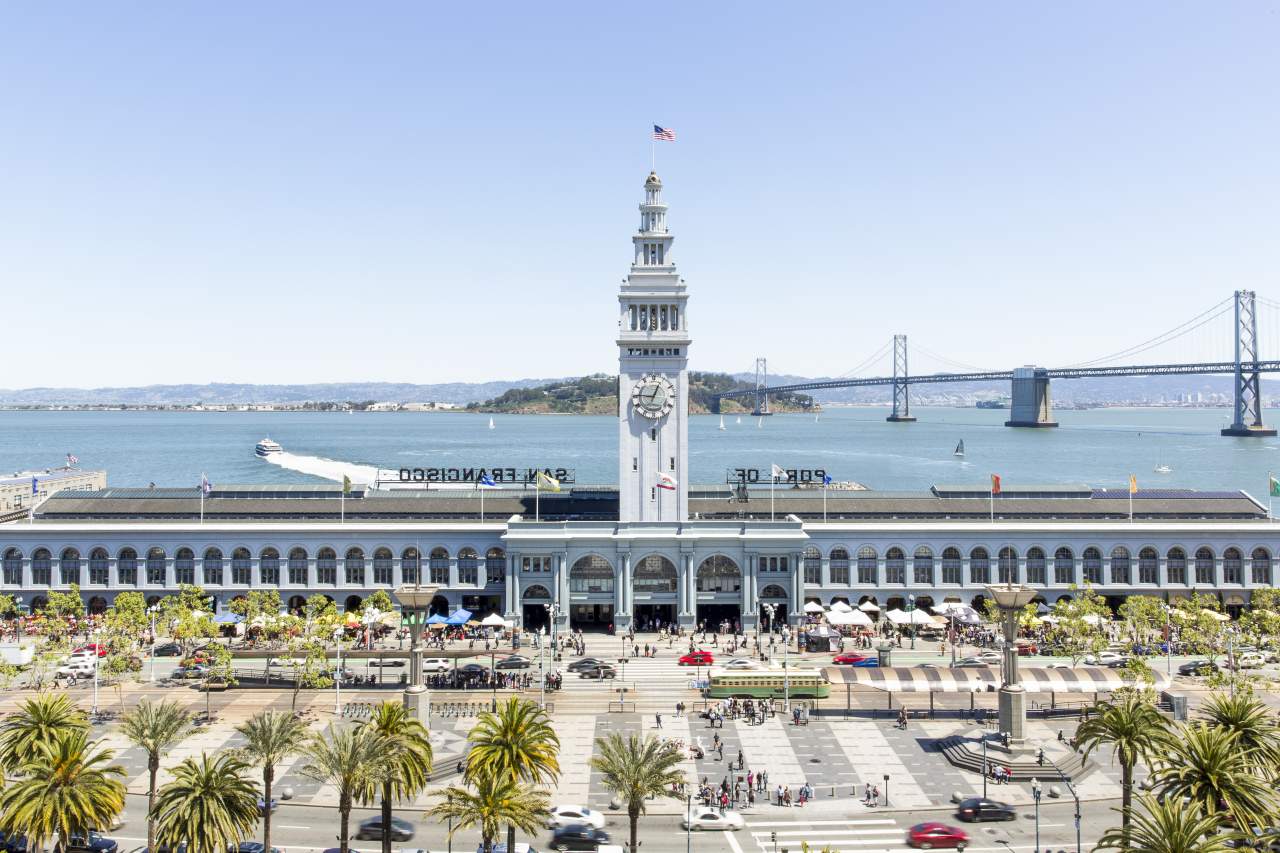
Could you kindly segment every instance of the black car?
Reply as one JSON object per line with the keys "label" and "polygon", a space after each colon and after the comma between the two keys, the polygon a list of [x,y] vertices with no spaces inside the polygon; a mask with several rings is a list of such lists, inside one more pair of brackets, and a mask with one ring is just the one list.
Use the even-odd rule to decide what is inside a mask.
{"label": "black car", "polygon": [[27,839],[25,835],[15,835],[13,836],[6,836],[4,840],[4,850],[8,853],[25,853],[27,846]]}
{"label": "black car", "polygon": [[368,666],[373,667],[404,667],[405,661],[399,658],[393,658],[391,659],[372,659],[368,660]]}
{"label": "black car", "polygon": [[[228,845],[227,853],[264,853],[264,846],[261,842],[253,841],[243,841],[236,845]],[[273,846],[270,853],[282,853],[281,849]]]}
{"label": "black car", "polygon": [[177,656],[181,654],[181,646],[175,642],[167,642],[159,644],[154,647],[154,655],[162,657],[173,656]]}
{"label": "black car", "polygon": [[610,839],[608,834],[604,831],[585,824],[571,824],[554,830],[549,846],[555,851],[596,851],[599,845],[608,843]]}
{"label": "black car", "polygon": [[1178,667],[1178,674],[1183,676],[1206,675],[1213,672],[1217,672],[1220,668],[1217,664],[1207,660],[1188,661]]}
{"label": "black car", "polygon": [[592,657],[586,657],[571,663],[565,668],[571,672],[579,672],[581,669],[595,667],[606,663],[605,661]]}
{"label": "black car", "polygon": [[579,678],[594,679],[615,679],[617,674],[613,666],[606,664],[599,664],[595,666],[578,670]]}
{"label": "black car", "polygon": [[458,672],[464,674],[479,674],[488,672],[489,668],[480,664],[472,663],[458,668]]}
{"label": "black car", "polygon": [[96,832],[91,832],[87,835],[71,834],[66,849],[72,853],[117,853],[120,845],[113,839],[107,838]]}
{"label": "black car", "polygon": [[[364,820],[360,823],[355,838],[360,839],[381,840],[383,836],[383,828],[381,814]],[[414,829],[411,823],[401,818],[392,817],[390,831],[389,833],[392,841],[401,842],[413,839]]]}
{"label": "black car", "polygon": [[967,822],[992,821],[1011,821],[1016,819],[1016,812],[1013,807],[1007,804],[989,799],[980,797],[963,800],[959,805],[957,811],[957,818]]}
{"label": "black car", "polygon": [[519,655],[512,655],[502,660],[496,662],[495,668],[499,670],[516,669],[527,669],[532,665],[529,659]]}

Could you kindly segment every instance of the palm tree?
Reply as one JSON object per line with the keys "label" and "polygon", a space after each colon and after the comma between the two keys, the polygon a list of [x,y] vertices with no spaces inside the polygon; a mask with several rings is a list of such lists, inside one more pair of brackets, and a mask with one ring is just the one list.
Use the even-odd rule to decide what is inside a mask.
{"label": "palm tree", "polygon": [[1079,725],[1076,736],[1086,758],[1094,749],[1108,744],[1122,767],[1122,831],[1129,827],[1132,801],[1134,768],[1139,761],[1151,764],[1154,758],[1164,752],[1168,739],[1167,723],[1164,717],[1153,704],[1136,691],[1127,691],[1100,707],[1100,712]]}
{"label": "palm tree", "polygon": [[389,829],[392,817],[392,804],[394,800],[410,800],[425,788],[429,779],[433,756],[428,729],[408,711],[402,703],[388,701],[380,704],[364,726],[382,736],[387,742],[386,758],[389,771],[371,787],[361,792],[360,800],[371,801],[380,796],[383,830],[382,853],[390,853],[392,840]]}
{"label": "palm tree", "polygon": [[174,767],[172,780],[160,788],[154,812],[159,843],[173,851],[185,844],[186,853],[224,853],[229,847],[234,848],[252,832],[258,817],[257,791],[244,774],[250,767],[230,752],[210,757],[203,752],[199,759],[187,758]]}
{"label": "palm tree", "polygon": [[122,719],[121,731],[132,743],[146,752],[149,774],[147,836],[149,850],[156,850],[155,825],[155,813],[157,782],[161,756],[167,753],[188,734],[191,726],[191,715],[174,700],[165,700],[156,704],[144,699],[131,711],[125,714]]}
{"label": "palm tree", "polygon": [[337,789],[340,818],[339,841],[340,853],[348,853],[350,812],[354,801],[378,785],[389,771],[387,757],[390,747],[386,740],[371,727],[360,726],[336,729],[331,727],[322,735],[313,735],[307,746],[311,761],[300,770],[304,776],[324,784],[333,784]]}
{"label": "palm tree", "polygon": [[[545,711],[532,702],[511,697],[494,712],[482,714],[468,736],[471,746],[465,770],[465,780],[479,784],[479,780],[508,780],[512,782],[550,782],[559,776],[558,752],[560,743]],[[508,828],[507,850],[514,850],[516,826],[512,824]]]}
{"label": "palm tree", "polygon": [[1139,850],[1149,853],[1230,853],[1228,842],[1236,837],[1236,833],[1224,833],[1219,830],[1218,819],[1214,814],[1205,815],[1197,809],[1184,807],[1180,800],[1166,799],[1162,802],[1147,793],[1139,798],[1139,809],[1134,813],[1131,825],[1126,828],[1108,830],[1101,839],[1097,849]]}
{"label": "palm tree", "polygon": [[290,756],[300,751],[307,739],[309,729],[295,714],[265,711],[255,715],[235,729],[246,738],[246,745],[237,752],[246,763],[262,767],[263,799],[266,804],[263,814],[263,851],[271,851],[271,814],[272,790],[276,766]]}
{"label": "palm tree", "polygon": [[115,754],[111,749],[92,749],[86,731],[68,730],[54,736],[52,740],[37,742],[35,754],[16,769],[22,778],[0,793],[0,830],[10,836],[27,835],[28,849],[41,850],[44,843],[56,834],[58,839],[56,850],[64,849],[73,834],[84,835],[91,830],[109,826],[124,807],[125,786],[120,778],[126,774],[121,767],[110,764]]}
{"label": "palm tree", "polygon": [[1227,729],[1236,735],[1238,747],[1252,763],[1258,772],[1273,780],[1280,774],[1280,728],[1274,720],[1269,709],[1249,692],[1242,692],[1232,696],[1214,692],[1199,710],[1211,727]]}
{"label": "palm tree", "polygon": [[76,706],[66,694],[41,693],[22,703],[19,709],[7,716],[0,726],[0,765],[6,772],[15,772],[20,766],[40,755],[40,744],[52,744],[60,734],[71,731],[89,732],[89,724],[85,712]]}
{"label": "palm tree", "polygon": [[678,750],[650,735],[642,738],[632,733],[624,739],[619,733],[612,733],[596,740],[597,754],[590,759],[590,765],[603,775],[603,785],[626,803],[630,827],[630,850],[637,851],[638,820],[645,810],[645,801],[651,797],[680,796],[672,793],[673,787],[684,781],[684,773],[676,768],[682,762],[682,756]]}
{"label": "palm tree", "polygon": [[1207,816],[1225,809],[1240,830],[1263,825],[1275,812],[1274,794],[1265,780],[1256,773],[1248,759],[1242,760],[1236,734],[1224,728],[1213,728],[1204,723],[1180,726],[1171,739],[1167,752],[1155,774],[1154,779],[1163,799],[1177,801],[1185,796]]}
{"label": "palm tree", "polygon": [[449,839],[461,829],[480,828],[484,853],[491,853],[494,840],[505,823],[513,835],[515,827],[526,833],[537,833],[548,813],[549,796],[547,792],[507,777],[484,775],[473,780],[476,789],[473,793],[468,787],[452,786],[442,791],[443,799],[426,813],[427,817],[450,822]]}

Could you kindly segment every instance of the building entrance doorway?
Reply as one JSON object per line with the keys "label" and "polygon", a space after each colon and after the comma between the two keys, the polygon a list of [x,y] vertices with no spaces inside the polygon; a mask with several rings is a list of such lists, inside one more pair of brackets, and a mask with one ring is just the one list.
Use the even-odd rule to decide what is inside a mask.
{"label": "building entrance doorway", "polygon": [[702,626],[709,632],[717,632],[721,629],[722,623],[727,623],[730,630],[740,622],[741,613],[739,604],[723,604],[707,603],[709,604],[698,604],[696,617],[698,624]]}
{"label": "building entrance doorway", "polygon": [[590,603],[582,604],[575,603],[571,605],[570,618],[570,628],[584,631],[607,631],[612,624],[614,608],[612,604],[594,604]]}
{"label": "building entrance doorway", "polygon": [[640,604],[635,607],[634,624],[635,630],[646,631],[656,631],[660,627],[674,625],[676,621],[677,609],[677,604]]}

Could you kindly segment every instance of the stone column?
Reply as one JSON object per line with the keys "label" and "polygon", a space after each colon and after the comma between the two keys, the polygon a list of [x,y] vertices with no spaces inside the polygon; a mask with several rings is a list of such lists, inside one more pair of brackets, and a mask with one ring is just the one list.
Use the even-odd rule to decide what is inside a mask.
{"label": "stone column", "polygon": [[1163,589],[1167,589],[1169,584],[1168,573],[1167,558],[1165,554],[1158,554],[1157,559],[1157,576],[1158,586]]}
{"label": "stone column", "polygon": [[514,555],[507,553],[504,566],[505,578],[504,588],[506,605],[505,619],[515,619],[521,623],[522,609],[519,605],[519,594],[517,576],[518,558]]}
{"label": "stone column", "polygon": [[[961,567],[960,584],[962,588],[968,587],[971,582],[971,562],[970,557],[962,554],[961,561]],[[988,572],[991,572],[989,567]]]}
{"label": "stone column", "polygon": [[630,555],[620,554],[618,561],[619,565],[614,574],[615,583],[613,623],[618,631],[623,631],[625,623],[624,621],[627,611],[627,561]]}
{"label": "stone column", "polygon": [[34,587],[31,557],[24,555],[22,562],[22,587],[25,589],[31,589]]}
{"label": "stone column", "polygon": [[307,583],[308,591],[315,589],[318,585],[318,574],[317,561],[315,557],[308,554],[307,565]]}
{"label": "stone column", "polygon": [[831,587],[831,577],[830,556],[821,556],[820,581],[820,586],[824,589]]}
{"label": "stone column", "polygon": [[458,562],[456,554],[450,556],[448,568],[448,584],[449,588],[457,588],[459,585],[459,579]]}
{"label": "stone column", "polygon": [[[261,573],[260,556],[252,556],[250,563],[251,572],[250,577],[250,587],[254,589],[258,589],[262,587]],[[166,566],[166,578],[170,580],[169,586],[172,586],[171,566]],[[167,564],[172,562],[167,560]]]}
{"label": "stone column", "polygon": [[566,552],[554,556],[557,571],[556,582],[559,591],[560,613],[560,628],[568,629],[570,622],[570,611],[571,607],[569,589],[569,566]]}

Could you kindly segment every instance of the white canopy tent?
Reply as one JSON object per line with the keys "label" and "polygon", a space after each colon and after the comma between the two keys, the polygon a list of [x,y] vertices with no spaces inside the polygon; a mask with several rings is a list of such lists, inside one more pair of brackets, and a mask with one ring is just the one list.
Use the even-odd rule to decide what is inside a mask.
{"label": "white canopy tent", "polygon": [[841,600],[836,600],[832,602],[830,609],[833,611],[847,613],[853,611],[853,608],[845,602]]}
{"label": "white canopy tent", "polygon": [[820,603],[812,601],[808,601],[803,606],[803,612],[813,614],[822,613],[824,609]]}
{"label": "white canopy tent", "polygon": [[937,624],[933,615],[918,609],[906,612],[897,609],[885,612],[886,617],[896,624],[901,625],[913,624],[918,625],[932,625]]}
{"label": "white canopy tent", "polygon": [[499,615],[497,613],[493,613],[481,620],[480,625],[486,627],[506,627],[508,623]]}
{"label": "white canopy tent", "polygon": [[869,600],[858,605],[858,609],[869,613],[880,612],[881,608],[872,601]]}
{"label": "white canopy tent", "polygon": [[826,619],[828,623],[834,626],[843,626],[854,625],[866,627],[870,627],[874,624],[872,619],[866,614],[860,611],[851,609],[847,612],[836,611],[834,609],[827,614]]}

